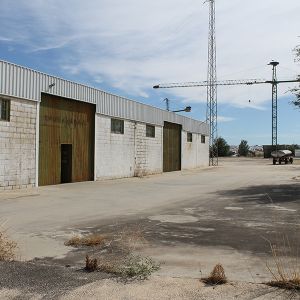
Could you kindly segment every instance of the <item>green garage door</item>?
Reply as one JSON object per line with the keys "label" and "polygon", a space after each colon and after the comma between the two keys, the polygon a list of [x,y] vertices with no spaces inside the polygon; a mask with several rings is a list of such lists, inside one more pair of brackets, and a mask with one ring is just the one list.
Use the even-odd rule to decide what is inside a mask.
{"label": "green garage door", "polygon": [[176,171],[181,170],[181,136],[182,126],[177,124],[166,122],[164,122],[163,137],[163,171],[166,172]]}
{"label": "green garage door", "polygon": [[78,101],[63,98],[50,95],[42,94],[42,100],[40,106],[40,124],[39,147],[39,186],[72,182],[89,181],[94,180],[94,156],[95,112],[95,105]]}

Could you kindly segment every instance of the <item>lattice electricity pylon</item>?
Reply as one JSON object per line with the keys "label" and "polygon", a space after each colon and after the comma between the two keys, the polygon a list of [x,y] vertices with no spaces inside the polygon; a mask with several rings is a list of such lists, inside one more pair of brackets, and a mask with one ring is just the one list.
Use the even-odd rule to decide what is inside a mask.
{"label": "lattice electricity pylon", "polygon": [[273,67],[272,84],[272,146],[276,148],[275,150],[277,151],[278,149],[278,140],[277,136],[278,130],[278,117],[277,119],[278,111],[278,98],[277,79],[277,67],[279,64],[279,62],[273,61],[268,64]]}
{"label": "lattice electricity pylon", "polygon": [[206,121],[209,125],[210,131],[210,145],[209,166],[218,166],[218,156],[217,135],[218,137],[217,128],[217,87],[216,83],[217,81],[216,58],[216,40],[215,17],[215,0],[208,0],[209,4],[209,25],[208,48],[208,61],[207,84],[207,100]]}

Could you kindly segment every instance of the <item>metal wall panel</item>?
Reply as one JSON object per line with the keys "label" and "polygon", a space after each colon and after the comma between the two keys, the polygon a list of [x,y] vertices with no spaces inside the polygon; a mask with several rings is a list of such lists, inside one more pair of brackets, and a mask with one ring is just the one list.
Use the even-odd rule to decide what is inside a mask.
{"label": "metal wall panel", "polygon": [[[0,94],[10,96],[36,101],[40,101],[42,93],[54,95],[89,103],[96,104],[96,112],[103,115],[115,117],[163,126],[164,121],[180,124],[182,125],[183,130],[202,134],[209,135],[209,127],[206,123],[189,118],[170,112],[147,105],[115,95],[90,87],[49,75],[20,66],[0,60]],[[48,87],[52,84],[56,84],[52,87]]]}

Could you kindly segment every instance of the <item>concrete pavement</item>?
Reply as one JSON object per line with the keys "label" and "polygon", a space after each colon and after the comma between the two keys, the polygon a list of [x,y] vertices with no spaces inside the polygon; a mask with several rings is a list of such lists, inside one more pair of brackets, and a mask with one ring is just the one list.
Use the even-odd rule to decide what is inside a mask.
{"label": "concrete pavement", "polygon": [[5,221],[11,235],[19,243],[21,259],[25,260],[37,257],[50,264],[54,262],[63,265],[67,262],[79,267],[82,263],[83,251],[64,246],[64,241],[74,233],[111,233],[136,226],[142,229],[148,244],[139,249],[139,253],[152,256],[157,260],[164,263],[157,275],[171,277],[198,278],[208,273],[217,262],[223,263],[229,279],[260,282],[271,278],[265,267],[267,260],[272,262],[268,240],[280,242],[282,235],[288,235],[291,241],[296,244],[300,242],[298,235],[299,226],[300,194],[299,178],[300,172],[300,165],[289,165],[273,166],[270,160],[233,158],[221,160],[219,167],[171,173],[141,178],[133,178],[109,181],[72,184],[40,188],[29,192],[0,193],[0,220]]}

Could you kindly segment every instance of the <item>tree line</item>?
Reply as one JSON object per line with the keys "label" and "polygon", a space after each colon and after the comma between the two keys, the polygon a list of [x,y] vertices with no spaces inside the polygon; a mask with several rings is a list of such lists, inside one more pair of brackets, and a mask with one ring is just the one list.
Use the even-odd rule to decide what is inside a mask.
{"label": "tree line", "polygon": [[[236,153],[232,153],[234,152],[230,151],[230,147],[225,139],[221,137],[218,137],[215,141],[212,147],[213,147],[215,153],[217,152],[219,157],[222,157],[231,156]],[[241,156],[247,156],[249,153],[249,146],[247,141],[245,140],[241,140],[241,141],[238,148],[238,154]]]}
{"label": "tree line", "polygon": [[[235,154],[237,154],[240,156],[247,156],[254,153],[250,150],[250,148],[247,141],[242,139],[238,147],[238,153],[235,153],[230,150],[230,147],[225,139],[221,137],[218,137],[215,141],[213,145],[214,153],[215,151],[215,154],[217,149],[218,156],[221,157],[231,156]],[[295,156],[295,151],[296,149],[300,149],[300,146],[296,144],[291,144],[293,145],[287,145],[285,150],[290,150]]]}

